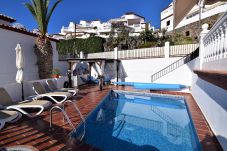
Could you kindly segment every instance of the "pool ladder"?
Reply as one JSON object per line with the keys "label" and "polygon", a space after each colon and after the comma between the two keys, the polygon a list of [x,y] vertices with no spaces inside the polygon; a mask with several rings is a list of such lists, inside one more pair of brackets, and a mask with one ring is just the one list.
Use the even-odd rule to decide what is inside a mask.
{"label": "pool ladder", "polygon": [[79,115],[82,121],[81,125],[82,123],[83,125],[83,133],[80,139],[78,140],[82,141],[84,137],[86,132],[85,127],[86,129],[86,124],[85,119],[84,117],[75,103],[72,102],[74,101],[69,100],[65,101],[62,105],[62,106],[57,105],[52,107],[50,110],[50,130],[52,130],[52,124],[53,126],[52,122],[53,118],[52,112],[53,114],[53,110],[61,110],[59,111],[63,113],[63,121],[65,121],[65,118],[68,123],[73,129],[69,134],[73,133],[71,132],[76,132],[76,128],[73,124],[65,110],[65,104],[67,103],[71,103],[72,105]]}

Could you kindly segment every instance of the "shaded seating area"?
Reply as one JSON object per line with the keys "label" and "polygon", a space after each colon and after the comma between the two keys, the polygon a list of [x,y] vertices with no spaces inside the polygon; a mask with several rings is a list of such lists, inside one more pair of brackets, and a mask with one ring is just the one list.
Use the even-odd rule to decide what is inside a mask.
{"label": "shaded seating area", "polygon": [[[3,109],[10,110],[14,110],[18,111],[23,114],[31,118],[40,114],[44,111],[44,109],[48,108],[52,103],[50,101],[44,100],[29,100],[21,101],[17,102],[13,101],[8,93],[4,88],[0,88],[0,94],[1,98],[0,103],[0,108]],[[39,111],[34,115],[33,115],[26,111],[26,109],[39,109]]]}

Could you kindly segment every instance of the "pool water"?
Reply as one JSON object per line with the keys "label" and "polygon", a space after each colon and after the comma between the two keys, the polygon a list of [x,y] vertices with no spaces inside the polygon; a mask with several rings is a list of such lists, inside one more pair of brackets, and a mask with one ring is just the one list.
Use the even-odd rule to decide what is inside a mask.
{"label": "pool water", "polygon": [[[111,91],[103,100],[89,115],[86,119],[86,133],[83,141],[88,144],[105,151],[197,151],[201,150],[199,142],[183,96],[162,95],[121,91]],[[81,124],[74,133],[74,137],[79,137],[83,131],[83,127]]]}

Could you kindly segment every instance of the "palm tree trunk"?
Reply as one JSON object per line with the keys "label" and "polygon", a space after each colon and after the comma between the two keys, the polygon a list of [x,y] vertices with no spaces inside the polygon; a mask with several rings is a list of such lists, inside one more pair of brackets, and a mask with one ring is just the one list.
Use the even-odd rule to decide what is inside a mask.
{"label": "palm tree trunk", "polygon": [[40,79],[50,78],[52,74],[53,66],[53,52],[51,43],[48,38],[42,37],[38,37],[36,41],[35,50],[36,51],[34,51],[37,57],[37,61],[39,76]]}

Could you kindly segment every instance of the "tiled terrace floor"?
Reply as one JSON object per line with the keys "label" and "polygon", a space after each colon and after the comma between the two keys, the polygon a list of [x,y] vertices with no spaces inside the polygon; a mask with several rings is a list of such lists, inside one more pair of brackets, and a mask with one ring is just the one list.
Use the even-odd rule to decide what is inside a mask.
{"label": "tiled terrace floor", "polygon": [[[62,114],[56,111],[55,111],[53,115],[54,126],[54,130],[52,131],[49,130],[49,113],[50,112],[46,111],[39,116],[39,117],[32,119],[25,117],[21,119],[16,123],[11,124],[7,124],[0,132],[0,147],[4,147],[16,145],[28,145],[33,146],[40,150],[44,150],[55,151],[59,150],[92,151],[97,151],[99,150],[90,146],[83,144],[78,145],[74,140],[68,138],[68,134],[72,129],[66,122],[64,123],[62,119]],[[222,150],[215,137],[211,131],[199,108],[193,98],[190,94],[173,92],[172,94],[180,95],[184,95],[186,98],[198,136],[204,151],[218,151]],[[98,86],[82,86],[78,95],[78,96],[74,98],[75,102],[78,106],[84,116],[88,115],[89,112],[93,110],[96,106],[107,93],[111,88],[116,89],[135,91],[129,87],[124,87],[120,86],[116,87],[112,86],[105,87],[103,91],[99,91]],[[75,125],[79,123],[80,119],[78,115],[70,105],[65,108],[69,114],[71,119]],[[169,92],[157,92],[157,91],[153,93],[171,93]]]}

